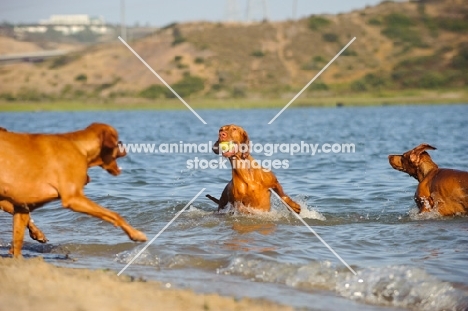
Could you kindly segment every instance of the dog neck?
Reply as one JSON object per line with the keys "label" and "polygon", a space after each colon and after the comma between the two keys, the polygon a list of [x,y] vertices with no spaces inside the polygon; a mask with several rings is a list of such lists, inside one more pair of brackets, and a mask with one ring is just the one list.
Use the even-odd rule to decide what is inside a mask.
{"label": "dog neck", "polygon": [[100,165],[100,163],[95,163],[96,159],[100,158],[100,140],[94,135],[85,130],[78,130],[78,131],[60,134],[73,142],[82,154],[86,156],[88,165],[90,167]]}
{"label": "dog neck", "polygon": [[254,178],[253,174],[255,170],[262,169],[259,167],[254,166],[260,164],[255,164],[253,163],[254,159],[250,154],[247,158],[243,159],[236,156],[229,159],[232,169],[232,174],[233,180],[239,178],[245,182],[247,183],[254,180]]}
{"label": "dog neck", "polygon": [[417,180],[420,182],[428,175],[433,171],[438,169],[438,165],[434,163],[430,157],[431,156],[426,156],[421,159],[421,163],[418,167],[417,176]]}

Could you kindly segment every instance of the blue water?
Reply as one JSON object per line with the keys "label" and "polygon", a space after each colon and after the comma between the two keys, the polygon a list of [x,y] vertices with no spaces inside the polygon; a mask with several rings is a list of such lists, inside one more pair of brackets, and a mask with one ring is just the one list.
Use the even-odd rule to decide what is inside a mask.
{"label": "blue water", "polygon": [[[191,288],[198,292],[212,292],[239,297],[263,298],[296,307],[314,310],[464,310],[468,305],[468,220],[467,216],[441,217],[435,214],[418,215],[413,200],[417,180],[391,168],[386,157],[390,154],[401,154],[425,141],[438,149],[429,153],[440,167],[468,170],[467,105],[319,108],[292,108],[287,110],[271,125],[267,124],[279,110],[203,110],[197,111],[208,124],[204,125],[189,111],[75,112],[0,113],[0,125],[13,131],[36,132],[62,132],[84,128],[92,122],[106,122],[116,127],[123,142],[165,144],[195,143],[202,144],[215,141],[220,125],[235,123],[245,128],[254,143],[302,143],[319,144],[350,143],[355,145],[355,153],[277,154],[269,156],[253,153],[257,160],[287,160],[289,167],[273,170],[285,191],[303,206],[302,217],[357,273],[356,277],[300,222],[274,198],[272,212],[258,215],[217,214],[215,205],[204,194],[219,196],[231,177],[229,169],[188,169],[187,161],[196,159],[208,161],[218,158],[212,153],[131,153],[119,160],[123,173],[115,178],[99,168],[90,168],[91,183],[86,186],[86,194],[94,201],[119,213],[151,239],[204,187],[204,192],[124,273],[162,281],[172,287]],[[26,237],[25,256],[42,256],[51,263],[72,267],[109,268],[118,272],[146,245],[131,243],[122,231],[105,222],[66,210],[56,202],[34,212],[32,217],[50,240],[46,245],[38,244]],[[4,213],[0,218],[0,255],[6,255],[11,237],[11,217]]]}

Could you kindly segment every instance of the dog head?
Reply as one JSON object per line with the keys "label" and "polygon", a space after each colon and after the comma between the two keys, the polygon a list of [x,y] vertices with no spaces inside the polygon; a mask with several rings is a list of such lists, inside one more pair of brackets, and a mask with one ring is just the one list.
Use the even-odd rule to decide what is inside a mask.
{"label": "dog head", "polygon": [[433,168],[437,168],[437,166],[432,160],[429,154],[424,150],[436,150],[436,148],[428,144],[421,144],[413,149],[408,151],[401,155],[388,155],[390,165],[395,169],[406,173],[413,177],[419,181],[425,176],[428,170]]}
{"label": "dog head", "polygon": [[[212,149],[214,153],[218,154],[222,153],[223,156],[229,158],[236,157],[240,159],[245,159],[249,157],[250,153],[249,154],[250,143],[248,135],[246,131],[242,127],[235,125],[231,124],[222,126],[219,130],[218,139],[214,145]],[[230,142],[227,148],[220,148],[220,143],[224,142]]]}
{"label": "dog head", "polygon": [[115,176],[119,175],[121,171],[116,161],[118,158],[126,156],[126,152],[118,139],[118,134],[115,128],[109,125],[100,123],[94,123],[89,126],[85,129],[95,133],[100,141],[100,150],[99,155],[95,158],[93,162],[90,166],[99,166],[106,170],[110,174]]}

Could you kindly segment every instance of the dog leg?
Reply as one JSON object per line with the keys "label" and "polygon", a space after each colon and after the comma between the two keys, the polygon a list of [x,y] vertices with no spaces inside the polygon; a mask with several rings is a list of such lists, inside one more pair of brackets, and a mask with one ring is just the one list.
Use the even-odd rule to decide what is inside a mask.
{"label": "dog leg", "polygon": [[284,202],[290,206],[292,210],[298,214],[299,214],[301,210],[301,206],[290,198],[289,196],[285,194],[281,185],[280,185],[278,181],[275,186],[272,189],[282,198]]}
{"label": "dog leg", "polygon": [[145,234],[137,230],[132,227],[117,213],[107,209],[95,203],[84,196],[73,196],[75,197],[66,198],[62,197],[62,203],[65,208],[69,208],[74,211],[87,214],[98,218],[111,223],[115,226],[119,227],[127,234],[130,239],[134,241],[143,242],[147,240]]}
{"label": "dog leg", "polygon": [[12,247],[10,250],[10,252],[13,256],[15,258],[21,257],[21,251],[24,239],[24,232],[27,225],[30,219],[29,210],[25,207],[15,206],[13,217],[13,240]]}
{"label": "dog leg", "polygon": [[[45,243],[48,241],[45,235],[34,223],[33,219],[31,217],[26,227],[28,228],[30,237],[35,240],[41,243]],[[5,201],[0,201],[0,209],[12,215],[14,214],[14,206],[9,201],[3,200]]]}
{"label": "dog leg", "polygon": [[27,227],[29,231],[29,235],[32,239],[37,241],[41,243],[46,243],[48,240],[43,232],[37,227],[36,227],[32,218],[30,218],[28,223],[27,226]]}

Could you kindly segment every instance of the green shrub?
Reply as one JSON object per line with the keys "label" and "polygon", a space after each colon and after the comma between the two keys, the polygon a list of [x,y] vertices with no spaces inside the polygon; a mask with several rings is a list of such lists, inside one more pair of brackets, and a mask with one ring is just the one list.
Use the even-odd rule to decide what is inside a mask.
{"label": "green shrub", "polygon": [[[184,97],[200,91],[204,89],[204,80],[201,78],[196,76],[186,75],[184,78],[172,86],[172,87],[180,96]],[[172,98],[176,96],[171,93],[168,93],[168,97]]]}
{"label": "green shrub", "polygon": [[319,16],[311,16],[309,19],[309,28],[312,30],[318,30],[322,28],[331,24],[331,21],[326,18]]}
{"label": "green shrub", "polygon": [[443,18],[439,18],[438,23],[439,27],[443,29],[448,31],[462,33],[466,33],[468,30],[468,20],[464,19]]}
{"label": "green shrub", "polygon": [[194,61],[196,64],[203,64],[204,62],[204,58],[200,57],[196,57]]}
{"label": "green shrub", "polygon": [[16,98],[12,93],[8,92],[4,93],[0,93],[0,98],[1,100],[12,101],[16,100]]}
{"label": "green shrub", "polygon": [[173,39],[172,46],[174,46],[180,44],[186,41],[187,40],[183,37],[181,32],[179,28],[175,27],[173,29],[173,35],[174,41]]}
{"label": "green shrub", "polygon": [[144,98],[153,99],[168,97],[170,91],[165,87],[166,86],[153,84],[146,88],[142,90],[139,94],[139,96]]}
{"label": "green shrub", "polygon": [[236,85],[238,86],[234,86],[232,90],[232,97],[237,98],[245,98],[247,94],[246,95],[245,87],[240,85]]}
{"label": "green shrub", "polygon": [[328,85],[320,81],[317,81],[313,83],[309,86],[309,91],[325,91],[329,90],[329,89]]}
{"label": "green shrub", "polygon": [[324,65],[327,61],[325,58],[319,55],[314,57],[313,57],[311,61],[302,65],[301,68],[303,70],[318,70],[322,69]]}
{"label": "green shrub", "polygon": [[85,90],[76,89],[75,91],[74,89],[73,97],[76,98],[83,98],[88,96],[88,95]]}
{"label": "green shrub", "polygon": [[56,69],[64,66],[74,61],[79,59],[81,56],[81,54],[75,53],[71,53],[69,54],[60,56],[52,59],[52,60],[49,66],[49,69]]}
{"label": "green shrub", "polygon": [[422,88],[427,88],[434,89],[449,86],[457,85],[461,81],[457,81],[457,77],[460,77],[461,70],[451,69],[447,68],[440,60],[440,52],[433,54],[435,55],[410,58],[403,61],[396,65],[391,75],[392,80],[401,87]]}
{"label": "green shrub", "polygon": [[174,61],[177,62],[181,61],[183,57],[179,55],[177,55],[174,57]]}
{"label": "green shrub", "polygon": [[324,33],[322,36],[323,40],[327,42],[336,42],[338,39],[338,35],[333,33]]}
{"label": "green shrub", "polygon": [[343,52],[341,55],[344,56],[356,56],[358,55],[356,51],[348,48],[349,49],[347,49],[344,51]]}
{"label": "green shrub", "polygon": [[367,74],[362,78],[353,82],[352,82],[350,86],[352,91],[360,92],[374,89],[379,89],[390,86],[390,83],[387,77],[379,73],[379,74],[374,73],[370,73],[368,74]]}
{"label": "green shrub", "polygon": [[411,27],[415,25],[415,22],[409,17],[403,14],[397,13],[393,13],[384,17],[385,27],[381,32],[384,35],[391,39],[405,43],[409,43],[414,46],[425,47],[425,46],[420,35],[416,30]]}
{"label": "green shrub", "polygon": [[320,55],[316,56],[314,56],[313,59],[314,62],[319,63],[324,63],[328,61],[322,56]]}
{"label": "green shrub", "polygon": [[369,25],[379,26],[382,25],[382,22],[380,18],[374,18],[376,17],[369,19],[368,22]]}
{"label": "green shrub", "polygon": [[38,91],[37,89],[27,88],[21,88],[16,94],[16,99],[22,101],[41,101],[39,100],[47,99],[47,95]]}
{"label": "green shrub", "polygon": [[384,19],[386,26],[391,27],[401,27],[405,28],[416,25],[415,24],[415,22],[409,17],[403,14],[399,13],[392,13],[384,17]]}
{"label": "green shrub", "polygon": [[85,74],[80,74],[75,77],[75,81],[84,82],[88,81],[87,80],[87,75]]}
{"label": "green shrub", "polygon": [[220,91],[223,87],[223,85],[219,83],[215,83],[217,84],[213,84],[211,87],[212,90],[215,91]]}
{"label": "green shrub", "polygon": [[264,57],[265,55],[266,54],[262,51],[260,50],[256,50],[252,52],[251,55],[251,56],[258,57]]}
{"label": "green shrub", "polygon": [[465,45],[461,45],[460,48],[459,52],[452,60],[452,65],[453,67],[458,69],[462,69],[466,70],[467,67],[468,69],[468,44],[463,44]]}
{"label": "green shrub", "polygon": [[352,82],[350,86],[351,90],[356,92],[360,92],[367,91],[367,87],[364,81],[360,80],[355,80],[357,81]]}
{"label": "green shrub", "polygon": [[433,37],[437,37],[439,33],[438,31],[439,29],[438,24],[436,20],[428,16],[424,16],[422,19],[423,22],[429,31],[431,36]]}
{"label": "green shrub", "polygon": [[373,73],[369,73],[363,78],[365,83],[373,88],[378,88],[385,87],[387,84],[387,78],[380,74],[378,75]]}
{"label": "green shrub", "polygon": [[444,75],[438,72],[433,71],[429,71],[429,72],[424,73],[419,81],[417,86],[423,88],[431,89],[438,88],[445,86],[447,84],[448,80]]}

